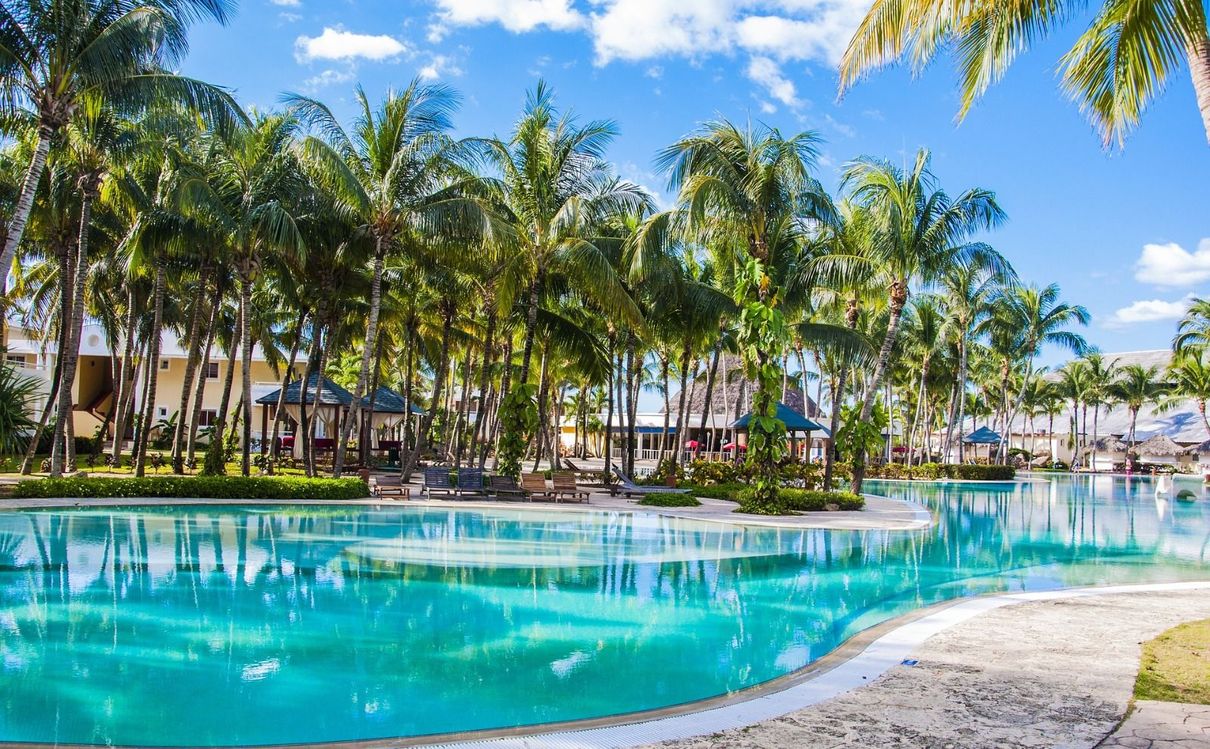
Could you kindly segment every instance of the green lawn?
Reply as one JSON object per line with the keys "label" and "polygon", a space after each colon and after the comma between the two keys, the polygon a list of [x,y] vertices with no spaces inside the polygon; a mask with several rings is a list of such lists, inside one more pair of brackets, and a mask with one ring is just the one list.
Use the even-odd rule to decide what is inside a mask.
{"label": "green lawn", "polygon": [[[132,475],[134,471],[130,463],[130,454],[123,454],[123,466],[116,468],[105,466],[104,457],[98,458],[95,466],[89,466],[86,455],[77,455],[77,469],[92,475]],[[0,475],[18,475],[23,456],[10,456],[0,458]],[[144,472],[148,475],[171,475],[170,458],[170,450],[163,452],[164,464],[156,470],[149,461]],[[301,468],[293,468],[278,466],[274,470],[274,475],[289,476],[303,476],[306,472]],[[227,475],[239,475],[241,467],[239,459],[226,463]],[[50,456],[40,454],[35,456],[33,476],[46,476],[39,469],[43,460]],[[259,469],[253,464],[252,475],[259,475]],[[186,475],[196,475],[197,470],[185,470]],[[199,467],[203,456],[199,453],[198,457]],[[156,449],[148,452],[152,454],[161,452]]]}
{"label": "green lawn", "polygon": [[1183,624],[1144,644],[1142,659],[1134,694],[1136,699],[1165,701],[1198,704],[1210,704],[1210,619]]}

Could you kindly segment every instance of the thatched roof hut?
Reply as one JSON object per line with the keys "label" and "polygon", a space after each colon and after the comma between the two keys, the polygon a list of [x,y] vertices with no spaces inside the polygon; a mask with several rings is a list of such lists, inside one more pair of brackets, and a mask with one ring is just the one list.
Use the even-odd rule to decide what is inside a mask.
{"label": "thatched roof hut", "polygon": [[1147,457],[1174,458],[1185,453],[1186,449],[1179,445],[1166,435],[1158,434],[1136,445],[1135,451],[1140,458]]}
{"label": "thatched roof hut", "polygon": [[[733,419],[751,410],[751,398],[756,386],[754,381],[744,378],[742,362],[738,356],[728,355],[720,363],[709,410],[705,402],[706,390],[704,378],[689,389],[691,396],[689,410],[691,414],[710,412],[720,414],[729,413]],[[779,393],[779,400],[793,411],[813,419],[825,418],[817,404],[797,386],[796,377],[790,376],[784,394]],[[680,393],[675,392],[670,399],[675,412]],[[724,384],[724,372],[727,378]]]}
{"label": "thatched roof hut", "polygon": [[1127,444],[1120,439],[1112,436],[1105,436],[1094,441],[1085,446],[1082,454],[1087,455],[1094,452],[1101,453],[1124,453],[1127,449]]}
{"label": "thatched roof hut", "polygon": [[1197,445],[1187,448],[1186,454],[1196,456],[1210,456],[1210,439]]}

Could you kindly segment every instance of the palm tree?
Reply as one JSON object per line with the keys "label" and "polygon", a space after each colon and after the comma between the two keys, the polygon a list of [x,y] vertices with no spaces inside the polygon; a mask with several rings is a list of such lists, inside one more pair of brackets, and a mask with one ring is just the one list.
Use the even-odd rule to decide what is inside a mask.
{"label": "palm tree", "polygon": [[1087,364],[1087,372],[1089,383],[1087,399],[1087,403],[1093,406],[1093,416],[1092,449],[1090,467],[1095,471],[1099,437],[1099,412],[1103,406],[1110,407],[1113,399],[1112,384],[1117,376],[1117,370],[1114,362],[1107,362],[1100,353],[1091,353],[1084,356],[1084,360]]}
{"label": "palm tree", "polygon": [[736,301],[740,307],[741,335],[739,343],[748,376],[756,381],[749,435],[749,461],[757,467],[759,475],[749,511],[780,512],[774,467],[784,451],[785,427],[774,418],[781,382],[780,361],[788,345],[777,280],[786,264],[796,258],[801,244],[809,238],[810,222],[833,224],[837,214],[827,193],[812,174],[817,159],[818,135],[808,131],[786,138],[776,129],[747,127],[743,131],[727,121],[714,121],[662,151],[656,163],[668,174],[670,187],[678,192],[677,209],[652,218],[638,239],[637,262],[640,268],[650,249],[659,246],[661,237],[681,235],[686,242],[725,247],[732,255],[737,270]]}
{"label": "palm tree", "polygon": [[[221,234],[231,251],[238,291],[239,307],[237,345],[241,358],[241,380],[242,474],[250,474],[251,427],[252,299],[253,288],[260,274],[263,253],[298,253],[304,251],[304,243],[294,217],[294,209],[309,189],[301,173],[292,147],[299,122],[289,115],[257,115],[250,125],[238,128],[215,142],[217,154],[210,166],[211,172],[188,182],[190,209],[214,231]],[[215,434],[221,434],[227,416],[219,413]]]}
{"label": "palm tree", "polygon": [[1172,345],[1175,353],[1182,354],[1191,351],[1195,353],[1202,353],[1210,344],[1210,300],[1195,298],[1179,322],[1177,328],[1177,334],[1174,338]]}
{"label": "palm tree", "polygon": [[1210,368],[1200,354],[1187,353],[1176,357],[1168,371],[1168,379],[1171,383],[1171,388],[1163,405],[1164,409],[1175,407],[1179,402],[1186,400],[1194,400],[1210,440],[1210,422],[1207,418],[1206,405],[1210,397]]}
{"label": "palm tree", "polygon": [[1088,363],[1081,358],[1068,362],[1059,372],[1058,391],[1063,399],[1071,403],[1070,433],[1071,447],[1073,452],[1072,467],[1081,459],[1082,435],[1079,416],[1081,406],[1086,403],[1091,386]]}
{"label": "palm tree", "polygon": [[[1082,356],[1089,346],[1082,336],[1066,329],[1073,324],[1087,325],[1091,318],[1089,312],[1082,306],[1059,302],[1061,290],[1057,284],[1051,284],[1044,288],[1033,286],[1014,286],[1007,289],[993,302],[991,315],[987,327],[1014,342],[1014,349],[1024,361],[1024,377],[1026,382],[1032,377],[1035,360],[1044,346],[1054,346]],[[1007,411],[1005,422],[1005,438],[1001,445],[1002,454],[1006,448],[1012,423],[1020,406],[1023,390]]]}
{"label": "palm tree", "polygon": [[961,425],[964,419],[965,394],[968,378],[970,340],[975,330],[990,312],[991,301],[997,296],[1003,284],[1011,281],[1012,277],[988,272],[984,267],[963,264],[954,266],[942,276],[939,286],[943,294],[945,309],[949,317],[949,328],[955,335],[958,363],[956,377],[941,454],[948,456],[956,432],[958,439],[958,463],[965,460],[965,445],[961,438]]}
{"label": "palm tree", "polygon": [[[991,192],[975,187],[952,199],[939,188],[930,168],[930,153],[922,148],[909,172],[884,161],[862,159],[851,164],[844,175],[843,186],[852,190],[853,201],[870,209],[874,223],[873,252],[869,255],[829,254],[818,259],[823,273],[841,286],[863,276],[877,276],[887,290],[888,319],[878,358],[867,384],[859,419],[868,420],[882,383],[898,334],[901,316],[913,284],[933,285],[957,265],[977,265],[999,273],[1008,272],[1009,265],[996,251],[984,244],[965,241],[977,231],[996,227],[1005,217]],[[864,455],[859,448],[854,469],[854,491],[859,491],[864,473]]]}
{"label": "palm tree", "polygon": [[369,308],[359,372],[353,392],[353,408],[337,442],[333,473],[340,475],[351,430],[360,422],[361,399],[367,392],[371,363],[378,348],[384,267],[389,253],[426,244],[475,240],[476,229],[490,238],[490,214],[474,195],[477,179],[463,168],[465,145],[447,137],[458,96],[444,85],[422,85],[414,79],[401,94],[390,90],[378,108],[373,107],[364,90],[358,87],[355,94],[358,115],[348,131],[325,105],[313,99],[291,94],[286,100],[302,120],[318,130],[322,137],[308,137],[302,145],[305,159],[319,185],[330,192],[372,241],[373,249]]}
{"label": "palm tree", "polygon": [[1111,391],[1114,397],[1127,406],[1130,414],[1130,425],[1128,435],[1128,453],[1133,450],[1135,443],[1135,434],[1138,412],[1146,404],[1156,402],[1167,390],[1166,386],[1158,382],[1159,366],[1146,367],[1136,364],[1120,367],[1118,378],[1112,384]]}
{"label": "palm tree", "polygon": [[947,323],[938,297],[929,295],[915,297],[908,308],[907,320],[904,330],[907,348],[918,369],[918,385],[916,389],[916,405],[908,436],[908,463],[912,462],[914,446],[918,430],[923,428],[921,463],[929,450],[929,435],[927,397],[930,368],[947,334]]}
{"label": "palm tree", "polygon": [[[638,185],[615,178],[603,154],[617,131],[610,121],[592,121],[581,126],[571,114],[558,114],[552,91],[541,81],[531,94],[509,140],[489,139],[478,141],[489,165],[498,171],[502,218],[511,230],[491,245],[505,256],[498,295],[507,301],[519,297],[524,310],[522,355],[518,385],[528,389],[541,300],[552,275],[562,275],[606,313],[637,324],[639,312],[602,244],[594,239],[605,224],[619,216],[649,212],[652,200]],[[523,396],[511,398],[504,392],[501,419],[508,443],[516,442],[514,408],[523,405]]]}
{"label": "palm tree", "polygon": [[37,140],[16,206],[8,222],[0,268],[8,268],[22,239],[53,138],[73,119],[82,101],[91,95],[118,114],[134,114],[157,102],[174,101],[203,114],[210,122],[227,126],[239,118],[239,108],[228,94],[220,88],[167,71],[188,52],[186,30],[196,20],[211,20],[226,24],[234,4],[229,0],[21,0],[0,5],[0,88],[7,108],[27,109],[37,122]]}
{"label": "palm tree", "polygon": [[[1207,137],[1210,141],[1210,43],[1207,36],[1206,6],[1202,0],[1101,0],[1086,30],[1061,59],[1062,87],[1103,134],[1104,143],[1121,142],[1153,98],[1163,90],[1169,77],[1185,62],[1189,69]],[[976,100],[1003,75],[1018,53],[1045,36],[1083,9],[1083,4],[1064,0],[1026,0],[1022,2],[980,2],[954,3],[941,0],[876,0],[859,26],[841,61],[841,91],[870,71],[905,56],[911,60],[913,72],[921,72],[939,49],[956,49],[962,92],[959,118],[964,118]]]}

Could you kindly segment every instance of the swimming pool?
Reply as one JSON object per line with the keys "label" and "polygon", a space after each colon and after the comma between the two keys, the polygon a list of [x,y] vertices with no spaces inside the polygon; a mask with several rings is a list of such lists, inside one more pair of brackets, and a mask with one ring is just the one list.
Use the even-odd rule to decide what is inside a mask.
{"label": "swimming pool", "polygon": [[674,519],[651,514],[350,506],[270,507],[205,506],[17,511],[0,514],[0,741],[171,746],[279,744],[429,735],[598,717],[685,703],[746,688],[802,668],[869,626],[937,601],[995,591],[1210,578],[1210,502],[1159,501],[1145,479],[1056,477],[1040,483],[1005,485],[870,484],[870,490],[928,505],[939,521],[927,530],[907,532],[783,530]]}

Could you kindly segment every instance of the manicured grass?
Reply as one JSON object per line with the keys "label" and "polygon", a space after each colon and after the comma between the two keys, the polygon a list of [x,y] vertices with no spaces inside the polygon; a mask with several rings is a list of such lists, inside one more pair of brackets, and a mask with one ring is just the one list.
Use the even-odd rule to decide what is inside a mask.
{"label": "manicured grass", "polygon": [[696,507],[701,506],[701,502],[693,496],[667,493],[669,494],[655,494],[647,495],[636,503],[640,505],[669,508],[680,507]]}
{"label": "manicured grass", "polygon": [[16,498],[165,498],[282,499],[359,499],[369,496],[368,486],[358,478],[331,479],[288,477],[179,477],[110,478],[74,478],[27,480],[15,485],[12,496]]}
{"label": "manicured grass", "polygon": [[1198,704],[1210,704],[1210,619],[1183,624],[1165,632],[1158,637],[1144,644],[1141,665],[1134,692],[1135,699],[1165,701]]}
{"label": "manicured grass", "polygon": [[[77,455],[77,469],[91,475],[133,475],[134,469],[130,462],[131,458],[130,454],[123,454],[123,464],[119,467],[110,467],[105,464],[103,456],[97,459],[94,466],[88,466],[87,455]],[[0,475],[7,474],[18,475],[23,456],[9,456],[0,458]],[[156,469],[149,460],[145,468],[146,475],[172,475],[170,462],[171,451],[163,451],[163,464]],[[305,476],[305,470],[300,467],[286,467],[279,465],[274,467],[274,475],[287,476]],[[227,475],[239,475],[242,468],[238,458],[225,464]],[[49,455],[39,454],[35,456],[33,476],[46,476],[40,469],[43,460],[48,459]],[[186,468],[183,475],[190,476],[197,475],[204,455],[198,453],[199,468],[191,469]],[[259,475],[260,469],[253,464],[251,471]],[[149,450],[150,454],[161,453],[157,450]]]}

